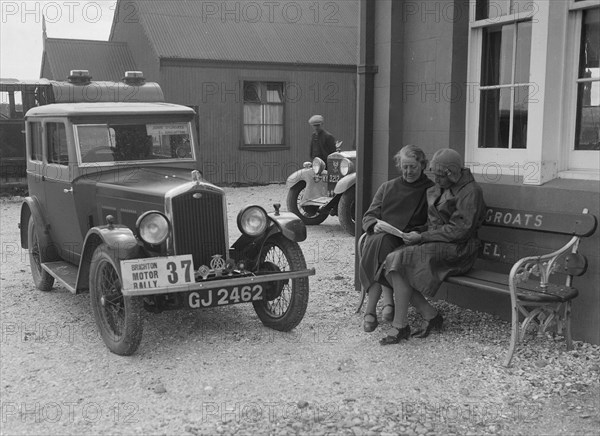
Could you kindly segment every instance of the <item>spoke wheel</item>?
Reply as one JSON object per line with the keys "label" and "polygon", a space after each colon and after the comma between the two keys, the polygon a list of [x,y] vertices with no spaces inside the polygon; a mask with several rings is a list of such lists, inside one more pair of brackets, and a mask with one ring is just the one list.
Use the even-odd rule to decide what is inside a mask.
{"label": "spoke wheel", "polygon": [[106,245],[102,244],[95,250],[90,267],[90,290],[91,304],[95,319],[102,338],[106,345],[113,353],[121,355],[130,355],[134,353],[139,345],[142,335],[142,321],[141,316],[142,302],[140,298],[122,296],[121,287],[121,280],[115,262]]}
{"label": "spoke wheel", "polygon": [[319,206],[299,206],[303,200],[306,189],[306,182],[300,182],[290,188],[287,198],[287,206],[289,211],[295,214],[307,225],[318,225],[327,219],[328,215],[318,213]]}
{"label": "spoke wheel", "polygon": [[[253,302],[256,313],[264,325],[279,331],[290,331],[299,324],[304,316],[308,304],[309,290],[308,277],[301,278],[265,283],[264,288],[265,300]],[[300,247],[297,243],[278,234],[267,240],[261,252],[259,264],[259,272],[278,272],[302,270],[306,269],[306,263]]]}
{"label": "spoke wheel", "polygon": [[51,290],[54,283],[54,277],[42,268],[42,264],[46,259],[50,247],[40,241],[38,230],[35,224],[33,216],[30,216],[28,224],[28,240],[29,258],[32,275],[36,288],[42,291],[46,292]]}

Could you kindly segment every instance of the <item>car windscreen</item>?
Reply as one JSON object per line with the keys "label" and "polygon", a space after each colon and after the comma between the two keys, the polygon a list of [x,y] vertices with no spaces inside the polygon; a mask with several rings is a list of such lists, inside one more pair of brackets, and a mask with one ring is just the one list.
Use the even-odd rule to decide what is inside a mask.
{"label": "car windscreen", "polygon": [[168,121],[145,123],[137,122],[125,123],[119,122],[102,124],[98,123],[84,123],[75,125],[75,134],[77,145],[79,163],[83,165],[90,164],[108,165],[129,162],[142,162],[194,160],[194,149],[192,143],[191,124],[187,121]]}

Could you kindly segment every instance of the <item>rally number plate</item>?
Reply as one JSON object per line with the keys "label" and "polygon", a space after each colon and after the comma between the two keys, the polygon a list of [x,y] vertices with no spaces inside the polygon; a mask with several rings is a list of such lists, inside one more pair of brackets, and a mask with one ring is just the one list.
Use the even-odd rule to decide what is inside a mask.
{"label": "rally number plate", "polygon": [[195,291],[187,293],[187,305],[191,308],[201,308],[219,306],[257,301],[264,299],[264,287],[260,284],[217,288],[205,290]]}
{"label": "rally number plate", "polygon": [[190,284],[194,283],[194,268],[192,255],[181,255],[177,256],[173,256],[125,260],[121,261],[122,283],[123,290],[134,291],[142,291],[164,288],[172,286]]}

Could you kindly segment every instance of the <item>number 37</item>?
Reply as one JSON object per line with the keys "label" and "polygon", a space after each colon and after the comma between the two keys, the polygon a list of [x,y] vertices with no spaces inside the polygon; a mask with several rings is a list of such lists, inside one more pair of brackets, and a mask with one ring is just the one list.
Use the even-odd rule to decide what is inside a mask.
{"label": "number 37", "polygon": [[166,266],[169,272],[168,278],[169,284],[175,284],[179,282],[179,274],[184,274],[184,282],[187,283],[191,282],[191,268],[192,260],[182,260],[180,263],[180,269],[177,268],[176,262],[168,262]]}

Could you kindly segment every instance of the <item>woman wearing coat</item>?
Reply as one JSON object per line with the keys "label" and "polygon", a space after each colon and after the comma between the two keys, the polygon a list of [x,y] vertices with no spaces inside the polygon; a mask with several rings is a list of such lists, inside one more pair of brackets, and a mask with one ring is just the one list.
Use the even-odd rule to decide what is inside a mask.
{"label": "woman wearing coat", "polygon": [[463,274],[471,268],[476,258],[479,245],[477,231],[484,219],[486,209],[481,188],[475,181],[469,169],[465,169],[462,157],[453,149],[441,149],[436,152],[432,159],[431,165],[436,185],[427,191],[428,219],[426,231],[413,231],[403,236],[404,245],[389,254],[385,259],[384,266],[386,278],[392,286],[394,295],[395,311],[392,327],[387,336],[380,340],[381,345],[396,344],[410,336],[410,327],[408,323],[408,308],[411,303],[424,318],[423,326],[412,335],[425,338],[433,330],[442,328],[443,318],[425,297],[433,297],[447,276]]}
{"label": "woman wearing coat", "polygon": [[427,214],[426,190],[434,184],[423,172],[427,165],[425,154],[421,149],[413,145],[406,145],[394,157],[396,165],[400,172],[400,176],[381,185],[377,191],[368,210],[363,216],[362,225],[367,235],[364,242],[361,260],[359,267],[359,277],[361,285],[368,295],[363,327],[366,332],[373,332],[378,324],[376,308],[383,291],[383,319],[391,322],[394,315],[394,305],[390,285],[381,273],[383,262],[388,254],[403,244],[401,237],[393,234],[394,228],[406,232],[420,229],[426,222]]}

